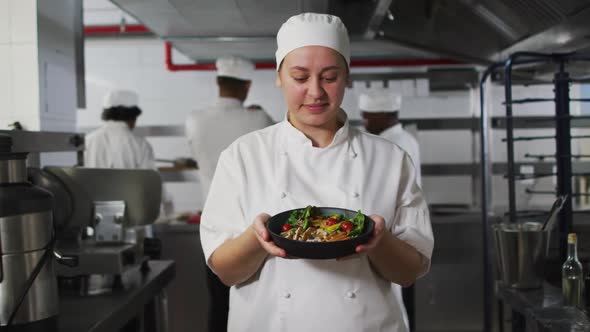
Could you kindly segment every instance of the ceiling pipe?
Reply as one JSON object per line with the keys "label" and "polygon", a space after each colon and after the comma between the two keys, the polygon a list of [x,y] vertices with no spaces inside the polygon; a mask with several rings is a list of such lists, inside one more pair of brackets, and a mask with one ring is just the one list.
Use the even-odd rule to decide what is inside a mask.
{"label": "ceiling pipe", "polygon": [[[410,58],[408,59],[377,59],[351,60],[350,67],[410,67],[429,66],[452,65],[459,65],[463,63],[449,59],[416,59]],[[84,29],[85,35],[96,35],[94,36],[107,35],[142,34],[151,33],[148,28],[142,25],[106,25],[104,26],[86,26]],[[165,45],[165,60],[166,66],[169,71],[199,71],[216,70],[215,63],[186,64],[177,64],[173,62],[172,55],[172,44],[166,40]],[[276,65],[274,61],[260,61],[255,63],[255,69],[275,69]]]}
{"label": "ceiling pipe", "polygon": [[84,31],[85,35],[111,35],[115,34],[136,33],[151,33],[151,31],[146,27],[142,25],[132,25],[123,24],[119,25],[108,25],[86,26],[84,27]]}

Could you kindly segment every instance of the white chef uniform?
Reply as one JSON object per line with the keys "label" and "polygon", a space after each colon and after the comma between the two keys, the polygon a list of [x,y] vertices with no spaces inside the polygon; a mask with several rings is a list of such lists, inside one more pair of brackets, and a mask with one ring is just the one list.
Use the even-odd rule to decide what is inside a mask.
{"label": "white chef uniform", "polygon": [[153,150],[150,144],[143,138],[133,133],[125,122],[115,121],[107,121],[102,127],[85,136],[85,148],[86,148],[84,165],[87,167],[100,168],[135,169],[156,169]]}
{"label": "white chef uniform", "polygon": [[[359,96],[359,109],[363,112],[371,113],[394,112],[400,112],[402,104],[402,97],[398,95],[394,95],[390,91],[382,89],[375,89],[377,90],[365,92]],[[417,140],[409,133],[403,129],[402,125],[399,123],[384,130],[378,135],[398,145],[408,153],[416,169],[417,184],[421,186],[421,165],[419,147]]]}
{"label": "white chef uniform", "polygon": [[398,145],[407,152],[411,159],[416,169],[417,184],[421,185],[421,165],[419,149],[419,145],[416,139],[409,133],[403,129],[402,124],[398,123],[382,132],[379,136],[380,136]]}
{"label": "white chef uniform", "polygon": [[[154,154],[152,147],[145,138],[139,136],[132,132],[127,123],[123,121],[106,121],[102,126],[85,136],[85,143],[84,166],[96,168],[137,169],[156,169]],[[112,90],[107,93],[103,100],[103,108],[107,109],[120,106],[129,108],[138,106],[138,97],[135,92],[126,90]]]}
{"label": "white chef uniform", "polygon": [[[249,227],[256,215],[263,212],[273,215],[282,211],[310,205],[340,207],[383,216],[386,222],[386,229],[414,247],[430,262],[433,245],[433,238],[427,205],[415,180],[416,172],[406,153],[396,145],[382,138],[362,132],[348,125],[345,114],[342,110],[340,116],[345,125],[339,129],[330,145],[324,148],[313,147],[309,139],[286,120],[273,126],[245,135],[236,141],[221,154],[203,214],[200,232],[205,257],[208,261],[212,253],[225,241],[236,237]],[[228,332],[263,331],[311,332],[339,331],[362,332],[375,331],[408,332],[407,319],[401,296],[400,286],[389,282],[378,276],[371,267],[367,255],[345,261],[268,258],[257,273],[249,280],[241,284],[231,287]]]}
{"label": "white chef uniform", "polygon": [[[273,123],[271,118],[262,110],[247,110],[240,100],[234,98],[218,97],[212,106],[203,110],[191,112],[185,124],[186,133],[193,155],[199,165],[199,178],[204,199],[206,198],[220,153],[224,149],[237,138],[245,134],[268,126]],[[227,56],[216,60],[217,76],[227,77],[250,81],[253,75],[254,65],[249,61],[237,57]]]}

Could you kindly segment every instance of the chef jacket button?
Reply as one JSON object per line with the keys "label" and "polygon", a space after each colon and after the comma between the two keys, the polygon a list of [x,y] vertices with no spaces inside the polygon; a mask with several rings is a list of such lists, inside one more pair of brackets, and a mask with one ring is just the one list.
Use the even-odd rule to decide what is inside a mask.
{"label": "chef jacket button", "polygon": [[289,299],[291,296],[292,295],[288,292],[284,292],[283,295],[283,296],[285,299]]}
{"label": "chef jacket button", "polygon": [[354,193],[353,191],[352,196],[355,198],[359,197],[359,193],[355,192]]}
{"label": "chef jacket button", "polygon": [[281,192],[280,196],[282,197],[280,198],[284,198],[288,195],[284,192]]}
{"label": "chef jacket button", "polygon": [[353,157],[351,158],[356,158],[357,157],[357,153],[355,152],[353,152],[351,156]]}
{"label": "chef jacket button", "polygon": [[355,293],[350,291],[351,292],[347,292],[346,297],[350,299],[352,299],[356,297],[356,294]]}
{"label": "chef jacket button", "polygon": [[281,156],[285,157],[289,154],[285,151],[282,151],[280,154]]}

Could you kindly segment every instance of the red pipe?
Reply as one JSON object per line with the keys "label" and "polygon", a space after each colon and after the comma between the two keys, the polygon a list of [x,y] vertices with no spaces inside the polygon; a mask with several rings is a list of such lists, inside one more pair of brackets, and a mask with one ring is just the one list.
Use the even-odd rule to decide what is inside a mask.
{"label": "red pipe", "polygon": [[134,33],[151,33],[151,31],[146,27],[142,25],[106,25],[104,26],[85,26],[84,31],[85,35],[109,35],[113,34]]}
{"label": "red pipe", "polygon": [[[454,65],[461,64],[461,62],[449,59],[378,59],[372,60],[351,60],[350,67],[405,67],[435,65]],[[86,35],[119,35],[129,33],[152,33],[149,29],[142,25],[110,25],[108,26],[86,26],[84,29]],[[177,64],[173,63],[172,54],[172,46],[169,42],[165,42],[165,60],[168,71],[187,71],[210,70],[216,70],[215,63],[189,64]],[[276,65],[274,61],[268,62],[255,62],[255,69],[275,69]]]}

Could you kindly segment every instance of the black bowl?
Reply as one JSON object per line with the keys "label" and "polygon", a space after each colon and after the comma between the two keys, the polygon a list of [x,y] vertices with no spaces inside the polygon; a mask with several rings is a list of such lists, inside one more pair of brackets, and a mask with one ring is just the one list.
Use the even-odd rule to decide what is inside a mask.
{"label": "black bowl", "polygon": [[[354,253],[357,246],[368,242],[373,232],[374,226],[374,221],[365,215],[365,223],[363,232],[354,238],[346,240],[330,242],[310,242],[288,239],[279,235],[282,227],[287,221],[289,217],[294,210],[288,210],[272,216],[266,225],[273,241],[277,246],[285,250],[287,255],[298,258],[319,259],[333,259],[349,255]],[[344,214],[346,219],[352,218],[358,212],[346,209],[327,207],[316,207],[315,210],[319,215]]]}

